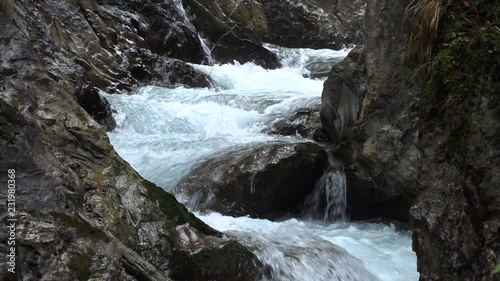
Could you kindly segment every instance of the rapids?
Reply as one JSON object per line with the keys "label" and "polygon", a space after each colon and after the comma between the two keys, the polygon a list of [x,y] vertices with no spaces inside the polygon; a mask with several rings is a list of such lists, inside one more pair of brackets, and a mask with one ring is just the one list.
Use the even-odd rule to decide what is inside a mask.
{"label": "rapids", "polygon": [[[210,76],[215,84],[213,89],[142,87],[130,95],[104,95],[116,110],[117,128],[108,134],[117,152],[135,168],[140,174],[168,191],[198,162],[210,156],[240,147],[270,142],[307,142],[299,136],[286,137],[268,135],[262,132],[272,121],[290,114],[301,108],[319,106],[323,81],[304,78],[311,71],[324,71],[347,55],[349,50],[338,51],[282,48],[269,45],[265,46],[278,54],[285,67],[274,70],[266,70],[254,64],[192,65]],[[215,213],[198,215],[198,217],[214,228],[236,237],[255,252],[267,269],[267,279],[307,281],[320,280],[356,280],[407,281],[418,280],[419,275],[416,269],[416,256],[411,247],[411,232],[407,230],[398,230],[392,225],[362,222],[347,222],[345,212],[345,189],[345,178],[341,171],[325,174],[322,182],[316,186],[317,192],[309,198],[309,217],[322,220],[292,219],[276,222],[245,217],[234,218]],[[319,201],[324,195],[329,213],[317,215]],[[335,223],[326,223],[323,219],[341,219]]]}

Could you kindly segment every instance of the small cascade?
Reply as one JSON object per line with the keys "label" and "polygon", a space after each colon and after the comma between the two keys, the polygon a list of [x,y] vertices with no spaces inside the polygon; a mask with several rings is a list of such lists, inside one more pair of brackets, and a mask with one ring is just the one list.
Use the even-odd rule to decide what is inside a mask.
{"label": "small cascade", "polygon": [[304,216],[325,221],[344,221],[347,219],[346,210],[347,205],[346,198],[346,178],[345,173],[341,170],[329,170],[323,174],[316,184],[312,194],[305,199],[302,212]]}
{"label": "small cascade", "polygon": [[[115,95],[103,94],[118,112],[118,128],[109,134],[110,140],[118,153],[125,159],[145,178],[170,191],[196,164],[210,157],[233,150],[238,147],[250,147],[274,142],[287,143],[304,142],[300,137],[292,136],[268,135],[262,131],[277,116],[290,116],[302,108],[311,108],[321,103],[320,94],[323,88],[323,81],[302,77],[308,62],[320,61],[324,58],[339,59],[346,55],[345,51],[299,49],[295,50],[279,48],[279,57],[283,58],[281,69],[268,70],[254,64],[192,65],[198,70],[210,76],[217,88],[179,88],[142,87],[130,95]],[[265,268],[265,281],[373,281],[415,281],[419,279],[416,257],[411,247],[411,233],[398,231],[394,226],[363,222],[322,223],[294,218],[284,221],[272,221],[247,217],[224,216],[218,213],[205,213],[196,215],[211,227],[232,236],[255,253]],[[330,168],[317,182],[315,189],[303,205],[305,216],[327,221],[346,221],[346,177],[339,163],[330,154]],[[211,196],[199,195],[179,197],[180,202],[190,202],[189,208],[195,211],[200,199]]]}
{"label": "small cascade", "polygon": [[214,61],[215,62],[212,56],[211,50],[208,46],[207,39],[203,38],[202,36],[198,34],[198,37],[200,41],[201,46],[205,56],[206,57],[208,61],[208,65],[214,65]]}
{"label": "small cascade", "polygon": [[202,37],[197,31],[195,27],[188,18],[187,13],[183,5],[182,0],[172,0],[173,3],[180,16],[183,18],[183,22],[187,27],[197,34],[204,54],[208,61],[209,66],[210,65],[214,65],[214,61],[210,48],[208,47],[207,40]]}

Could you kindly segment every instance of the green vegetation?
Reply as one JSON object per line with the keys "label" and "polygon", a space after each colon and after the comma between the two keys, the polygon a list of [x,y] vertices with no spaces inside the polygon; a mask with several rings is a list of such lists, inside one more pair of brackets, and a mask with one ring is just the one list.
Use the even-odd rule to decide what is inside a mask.
{"label": "green vegetation", "polygon": [[128,55],[127,53],[127,58],[130,65],[133,65],[137,64],[137,59],[129,53]]}
{"label": "green vegetation", "polygon": [[304,4],[307,8],[312,9],[316,9],[318,8],[317,4],[313,1],[309,0],[301,0],[302,4]]}
{"label": "green vegetation", "polygon": [[39,40],[43,37],[43,33],[42,28],[38,25],[34,24],[30,24],[28,27],[28,34],[31,42],[33,43]]}
{"label": "green vegetation", "polygon": [[3,38],[2,39],[3,42],[5,46],[9,46],[10,44],[10,43],[17,33],[18,32],[14,32],[10,34]]}
{"label": "green vegetation", "polygon": [[144,179],[144,186],[148,189],[147,194],[149,198],[157,202],[161,211],[165,216],[175,222],[175,225],[171,225],[173,227],[181,224],[188,223],[203,233],[209,235],[214,235],[218,234],[218,232],[202,222],[186,209],[186,207],[178,202],[173,195],[165,191],[161,188],[150,182]]}
{"label": "green vegetation", "polygon": [[85,253],[79,255],[74,257],[69,261],[68,266],[70,269],[76,276],[80,281],[87,281],[89,278],[91,274],[91,270],[92,258],[91,256]]}
{"label": "green vegetation", "polygon": [[491,271],[489,277],[490,280],[496,275],[499,273],[500,273],[500,264],[497,264]]}
{"label": "green vegetation", "polygon": [[421,100],[421,110],[423,119],[431,119],[436,116],[446,124],[445,143],[448,149],[459,151],[466,142],[471,128],[470,113],[481,103],[481,97],[494,94],[496,90],[492,83],[499,81],[500,33],[500,8],[495,0],[462,1],[426,0],[420,0],[416,5],[408,8],[407,13],[414,13],[413,22],[413,31],[408,50],[408,61],[416,70],[417,76],[424,77],[426,87]]}

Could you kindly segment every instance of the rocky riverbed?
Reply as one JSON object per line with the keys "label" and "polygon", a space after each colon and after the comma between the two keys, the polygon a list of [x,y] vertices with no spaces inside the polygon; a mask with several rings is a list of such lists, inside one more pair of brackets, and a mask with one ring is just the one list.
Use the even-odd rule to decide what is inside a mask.
{"label": "rocky riverbed", "polygon": [[[218,63],[251,64],[270,70],[285,66],[274,45],[293,48],[327,48],[336,51],[356,44],[347,57],[330,70],[321,95],[321,104],[312,102],[278,114],[254,132],[287,141],[232,150],[202,160],[175,186],[177,194],[199,194],[187,206],[197,211],[216,211],[230,215],[277,219],[283,216],[302,217],[305,198],[313,198],[319,182],[329,181],[345,188],[345,214],[333,216],[337,219],[392,221],[411,224],[420,280],[486,280],[499,260],[498,232],[499,138],[499,11],[494,0],[449,2],[441,1],[343,0],[215,0],[130,1],[114,0],[2,0],[0,7],[0,257],[0,280],[258,280],[262,278],[292,280],[309,276],[310,263],[286,263],[264,258],[280,252],[312,261],[311,249],[330,263],[321,275],[346,280],[370,280],[390,277],[391,273],[372,274],[379,265],[369,264],[366,270],[358,260],[364,255],[352,252],[355,257],[334,245],[317,241],[318,237],[346,247],[363,244],[364,236],[354,243],[323,234],[340,231],[294,221],[288,222],[304,241],[316,241],[305,248],[283,229],[257,220],[254,226],[263,231],[270,229],[276,239],[252,241],[240,221],[217,220],[217,215],[197,214],[221,232],[205,224],[173,196],[135,171],[115,150],[106,133],[120,126],[117,110],[111,106],[109,95],[128,95],[150,86],[187,89],[204,88],[217,91],[220,86],[203,65]],[[9,271],[10,242],[7,221],[15,216],[15,275]],[[15,213],[9,211],[8,170],[15,170]],[[315,61],[289,83],[330,67]],[[383,232],[397,242],[406,238],[390,229]],[[440,21],[424,21],[431,11]],[[347,264],[346,271],[334,270],[340,264]],[[317,204],[322,213],[330,203]],[[325,171],[338,176],[324,177]],[[333,260],[328,253],[338,253]],[[358,271],[359,275],[343,274]]]}

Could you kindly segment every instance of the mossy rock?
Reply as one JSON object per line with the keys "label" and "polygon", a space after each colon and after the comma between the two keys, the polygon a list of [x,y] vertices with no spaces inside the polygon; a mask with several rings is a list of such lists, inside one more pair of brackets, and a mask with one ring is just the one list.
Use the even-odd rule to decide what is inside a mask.
{"label": "mossy rock", "polygon": [[[479,0],[465,5],[457,1],[448,5],[441,21],[441,28],[434,44],[434,50],[429,61],[416,67],[417,71],[424,69],[426,73],[426,87],[422,98],[421,107],[422,117],[428,120],[436,118],[445,122],[446,132],[443,140],[448,151],[453,152],[462,151],[467,142],[471,123],[470,116],[477,106],[470,106],[480,104],[481,97],[494,95],[496,91],[494,84],[500,82],[500,50],[497,46],[500,46],[500,8],[495,0]],[[460,126],[455,125],[460,122]]]}
{"label": "mossy rock", "polygon": [[92,258],[89,254],[83,253],[81,254],[76,256],[72,258],[71,259],[68,264],[69,269],[73,272],[79,281],[87,281],[91,275],[91,272]]}
{"label": "mossy rock", "polygon": [[101,230],[91,225],[90,224],[72,216],[62,213],[55,212],[51,212],[50,215],[57,221],[66,227],[70,227],[75,228],[80,236],[94,239],[98,239],[102,241],[109,242],[110,238]]}
{"label": "mossy rock", "polygon": [[168,218],[174,219],[174,225],[172,227],[186,223],[188,223],[193,227],[197,229],[203,233],[207,235],[219,235],[220,233],[207,225],[197,218],[192,213],[188,211],[186,207],[177,201],[175,197],[161,188],[150,182],[144,179],[143,183],[147,190],[147,194],[150,199],[158,203],[159,206],[162,213]]}
{"label": "mossy rock", "polygon": [[312,9],[314,10],[319,8],[317,4],[313,1],[309,0],[301,0],[301,3],[304,4],[307,8]]}
{"label": "mossy rock", "polygon": [[247,248],[233,241],[220,248],[209,249],[205,249],[195,254],[191,254],[184,251],[174,251],[170,261],[171,277],[176,280],[227,280],[242,281],[246,280],[250,281],[258,280],[260,275],[259,270],[261,264]]}

